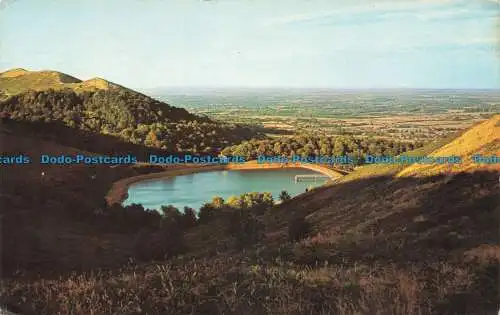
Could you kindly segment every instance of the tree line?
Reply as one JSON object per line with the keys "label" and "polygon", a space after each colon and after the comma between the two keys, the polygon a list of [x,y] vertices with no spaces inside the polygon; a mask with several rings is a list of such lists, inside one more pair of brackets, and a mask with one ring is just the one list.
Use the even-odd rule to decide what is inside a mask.
{"label": "tree line", "polygon": [[397,155],[420,147],[422,143],[405,142],[371,138],[362,138],[351,136],[330,136],[307,133],[298,134],[293,136],[270,139],[250,128],[233,124],[214,121],[206,117],[200,117],[190,113],[184,109],[176,108],[142,94],[124,89],[89,91],[78,93],[70,89],[62,90],[29,91],[0,100],[0,116],[19,121],[50,123],[60,123],[68,127],[96,134],[112,136],[129,143],[170,152],[184,152],[212,154],[221,152],[229,156],[244,156],[249,160],[254,159],[259,155],[286,156],[300,155],[305,157],[312,156],[350,155],[356,158],[359,164],[364,163],[362,158],[365,154],[382,155]]}
{"label": "tree line", "polygon": [[345,136],[334,136],[318,135],[310,133],[304,133],[288,137],[282,137],[274,139],[252,139],[239,144],[227,147],[222,150],[222,154],[229,156],[243,156],[250,160],[255,159],[260,155],[273,156],[281,156],[290,158],[297,155],[305,157],[316,156],[342,156],[347,155],[353,157],[357,164],[364,164],[364,155],[388,155],[395,156],[422,146],[422,142],[406,142],[372,138],[362,138],[349,135]]}
{"label": "tree line", "polygon": [[99,134],[114,136],[131,143],[165,150],[171,152],[185,152],[202,153],[217,152],[223,147],[239,143],[257,136],[256,132],[247,127],[215,121],[208,118],[194,115],[184,109],[173,107],[142,94],[127,90],[108,90],[88,91],[77,93],[70,89],[60,90],[30,91],[12,96],[0,102],[0,116],[20,121],[52,123],[61,122],[66,126]]}
{"label": "tree line", "polygon": [[[270,192],[249,192],[236,196],[232,196],[225,200],[219,196],[214,196],[211,201],[204,204],[199,210],[198,215],[194,209],[189,207],[184,207],[183,212],[171,205],[162,206],[160,212],[153,214],[151,210],[144,210],[141,205],[134,204],[124,207],[125,212],[135,211],[140,212],[147,217],[155,216],[159,220],[158,227],[167,227],[171,232],[167,237],[172,237],[171,231],[184,231],[201,224],[208,224],[216,220],[222,221],[225,228],[225,233],[233,237],[236,246],[241,247],[250,246],[259,242],[264,236],[264,225],[261,217],[275,205],[273,197]],[[292,217],[289,223],[289,237],[291,241],[295,241],[304,237],[309,231],[309,226],[304,217]],[[279,195],[279,199],[284,203],[292,198],[287,191],[283,190]],[[179,243],[183,243],[178,235],[174,239]],[[171,239],[167,243],[170,251],[172,247]],[[161,251],[165,251],[165,243],[160,247]]]}
{"label": "tree line", "polygon": [[[138,246],[136,250],[136,259],[162,259],[166,256],[176,255],[185,251],[187,247],[183,239],[184,232],[196,226],[211,223],[216,220],[222,222],[226,233],[234,238],[235,244],[240,247],[252,245],[262,239],[264,226],[260,217],[275,205],[271,192],[251,192],[229,197],[226,201],[221,196],[214,196],[212,200],[204,204],[197,213],[194,208],[186,207],[181,210],[171,205],[162,206],[159,211],[146,209],[140,204],[133,204],[125,206],[118,204],[108,206],[106,202],[100,207],[91,212],[76,214],[81,221],[90,220],[99,226],[105,227],[109,231],[117,233],[135,233]],[[279,199],[286,200],[290,199],[289,194],[284,190]]]}

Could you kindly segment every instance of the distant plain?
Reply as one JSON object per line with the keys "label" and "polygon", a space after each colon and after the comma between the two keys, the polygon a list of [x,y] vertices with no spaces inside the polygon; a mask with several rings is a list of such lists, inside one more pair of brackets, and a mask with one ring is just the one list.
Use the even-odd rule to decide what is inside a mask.
{"label": "distant plain", "polygon": [[424,89],[350,90],[328,89],[220,89],[213,88],[166,89],[161,88],[146,91],[153,97],[179,107],[183,107],[191,112],[220,120],[253,125],[257,125],[262,131],[271,136],[293,134],[299,131],[312,131],[327,135],[353,135],[363,137],[387,138],[414,141],[427,141],[463,130],[478,122],[486,119],[495,113],[500,112],[500,90],[432,90]]}

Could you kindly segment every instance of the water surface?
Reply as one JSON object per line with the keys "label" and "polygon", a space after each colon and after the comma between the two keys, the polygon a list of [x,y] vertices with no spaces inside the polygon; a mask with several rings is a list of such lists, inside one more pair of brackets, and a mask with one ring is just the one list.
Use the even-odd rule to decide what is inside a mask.
{"label": "water surface", "polygon": [[266,170],[229,170],[205,172],[176,176],[171,178],[157,179],[135,183],[128,189],[128,197],[123,204],[128,205],[134,203],[141,203],[145,208],[158,209],[163,205],[172,205],[180,209],[187,205],[197,210],[206,202],[211,200],[215,196],[220,196],[226,199],[233,195],[240,195],[246,192],[271,192],[276,201],[281,191],[286,190],[292,197],[304,192],[307,187],[321,185],[327,182],[325,178],[295,183],[295,175],[303,175],[310,174],[323,175],[317,172],[306,169],[268,169]]}

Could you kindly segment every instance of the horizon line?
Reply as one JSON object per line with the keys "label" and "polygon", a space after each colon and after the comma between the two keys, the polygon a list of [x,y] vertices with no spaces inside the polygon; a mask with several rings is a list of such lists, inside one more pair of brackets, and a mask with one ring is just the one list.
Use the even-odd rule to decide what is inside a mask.
{"label": "horizon line", "polygon": [[192,89],[190,90],[199,89],[213,90],[220,89],[240,89],[255,90],[259,89],[266,90],[264,89],[270,90],[274,89],[281,90],[337,90],[341,91],[378,90],[477,90],[500,91],[500,87],[342,87],[308,86],[238,86],[184,86],[180,85],[178,86],[166,86],[150,87],[134,88],[138,90],[148,90],[148,91],[165,89],[163,90],[176,89]]}

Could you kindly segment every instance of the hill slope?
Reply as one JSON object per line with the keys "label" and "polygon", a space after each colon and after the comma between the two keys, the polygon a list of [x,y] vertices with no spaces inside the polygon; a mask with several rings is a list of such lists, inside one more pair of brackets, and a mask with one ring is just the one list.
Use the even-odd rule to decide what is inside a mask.
{"label": "hill slope", "polygon": [[19,94],[28,90],[46,90],[50,88],[55,89],[62,89],[66,87],[70,87],[75,84],[80,84],[82,81],[69,75],[55,71],[28,71],[24,69],[13,69],[0,74],[0,90],[7,95]]}
{"label": "hill slope", "polygon": [[[118,263],[136,255],[138,250],[161,244],[144,236],[138,213],[107,211],[121,215],[111,220],[92,215],[113,179],[130,175],[131,170],[102,168],[93,170],[103,179],[96,185],[87,169],[51,167],[46,183],[40,180],[37,165],[9,169],[2,178],[10,184],[1,198],[8,203],[9,215],[3,220],[9,234],[4,239],[6,261],[19,264],[33,262],[28,268],[41,268],[33,279],[21,273],[10,275],[0,290],[0,302],[15,311],[25,314],[223,314],[486,314],[497,310],[499,246],[498,241],[498,173],[469,169],[454,176],[396,177],[391,172],[369,177],[360,177],[309,192],[266,210],[244,209],[250,216],[233,216],[236,210],[223,208],[209,221],[202,221],[183,232],[186,245],[184,255],[139,263],[131,259],[128,264],[117,267]],[[4,134],[3,143],[9,143],[9,151],[66,151],[70,148],[15,134]],[[68,268],[96,267],[101,263],[112,270],[51,277],[49,273]],[[303,218],[310,228],[296,242],[289,239],[290,230],[297,218]],[[445,149],[461,153],[460,142],[451,141]],[[33,192],[48,192],[38,207]],[[436,151],[434,146],[420,151]]]}
{"label": "hill slope", "polygon": [[26,74],[28,71],[22,68],[14,68],[16,69],[11,69],[4,72],[0,73],[0,78],[12,78]]}
{"label": "hill slope", "polygon": [[455,173],[468,170],[498,170],[498,164],[485,164],[471,163],[471,157],[475,154],[480,154],[484,156],[498,155],[500,148],[498,133],[500,133],[499,126],[500,115],[495,115],[489,119],[464,131],[455,134],[451,134],[445,138],[429,143],[423,147],[403,154],[414,157],[432,156],[437,157],[443,157],[455,155],[461,157],[463,162],[452,167],[448,164],[439,165],[437,164],[410,164],[406,163],[384,164],[378,164],[366,165],[359,167],[355,171],[340,179],[338,183],[348,182],[354,180],[364,179],[376,176],[423,176]]}
{"label": "hill slope", "polygon": [[215,121],[194,115],[181,108],[177,108],[111,82],[99,78],[83,81],[59,72],[51,71],[32,72],[21,69],[16,69],[0,74],[0,92],[4,93],[3,101],[0,96],[0,116],[14,120],[58,124],[96,134],[110,135],[131,143],[160,149],[170,152],[214,152],[219,148],[238,143],[256,136],[256,132],[244,127]]}
{"label": "hill slope", "polygon": [[28,71],[21,68],[16,68],[0,73],[0,91],[7,95],[13,95],[25,92],[30,90],[41,91],[51,89],[55,90],[68,89],[72,89],[79,92],[115,89],[127,89],[124,87],[119,85],[105,80],[101,78],[95,78],[85,81],[76,78],[66,74],[56,71]]}
{"label": "hill slope", "polygon": [[[50,129],[42,127],[30,129],[26,124],[18,122],[9,122],[0,124],[0,142],[2,146],[2,156],[6,156],[23,154],[32,157],[32,163],[21,165],[2,165],[1,190],[0,196],[2,232],[2,268],[5,275],[17,269],[42,270],[49,273],[52,268],[62,270],[87,268],[93,266],[115,265],[126,261],[134,249],[134,232],[126,234],[112,226],[125,228],[126,223],[112,224],[105,217],[92,221],[95,210],[102,208],[104,194],[113,182],[123,177],[139,175],[140,171],[133,168],[114,168],[102,165],[89,166],[81,165],[41,165],[38,158],[40,154],[48,154],[54,156],[83,154],[91,156],[96,153],[87,151],[83,145],[73,147],[71,141],[91,147],[96,147],[86,142],[94,142],[108,153],[115,148],[120,154],[120,146],[103,136],[96,135],[91,137],[75,134],[71,134],[71,130],[55,130],[53,135]],[[111,250],[104,250],[98,261],[91,258],[92,252],[98,250],[99,246],[113,246]],[[83,138],[78,140],[66,139],[66,134]],[[114,212],[121,215],[127,214]],[[147,225],[142,226],[147,229]]]}
{"label": "hill slope", "polygon": [[490,119],[479,124],[469,129],[456,139],[431,153],[430,156],[437,157],[460,156],[463,162],[452,166],[444,165],[423,165],[415,164],[406,168],[397,174],[400,176],[416,176],[435,175],[444,172],[456,173],[467,171],[475,171],[479,169],[492,171],[500,169],[500,164],[496,163],[486,163],[482,164],[474,163],[472,156],[478,154],[485,156],[499,155],[500,151],[500,115],[496,115]]}

